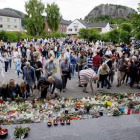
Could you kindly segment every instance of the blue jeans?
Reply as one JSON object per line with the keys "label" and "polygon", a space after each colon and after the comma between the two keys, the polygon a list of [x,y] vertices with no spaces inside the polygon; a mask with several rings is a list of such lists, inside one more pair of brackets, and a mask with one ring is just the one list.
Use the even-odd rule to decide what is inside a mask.
{"label": "blue jeans", "polygon": [[17,70],[17,73],[18,77],[20,72],[21,74],[23,73],[19,70]]}
{"label": "blue jeans", "polygon": [[72,76],[74,76],[74,75],[76,64],[73,64],[71,65],[72,69]]}
{"label": "blue jeans", "polygon": [[96,73],[97,75],[99,67],[94,67],[93,65],[93,69]]}

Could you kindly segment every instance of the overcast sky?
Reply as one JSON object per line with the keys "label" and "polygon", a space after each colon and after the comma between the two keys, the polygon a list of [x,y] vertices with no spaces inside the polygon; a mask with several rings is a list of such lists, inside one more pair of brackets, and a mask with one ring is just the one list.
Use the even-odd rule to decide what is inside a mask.
{"label": "overcast sky", "polygon": [[[53,2],[57,3],[60,9],[61,14],[63,17],[63,19],[69,20],[73,20],[77,18],[82,18],[82,19],[96,6],[102,4],[118,4],[127,6],[135,9],[136,10],[138,6],[138,3],[140,3],[140,0],[42,0],[43,4],[44,2],[46,6],[47,3],[51,3]],[[25,1],[29,1],[27,0],[0,0],[0,9],[8,7],[9,8],[11,8],[25,12],[25,7],[24,9]]]}

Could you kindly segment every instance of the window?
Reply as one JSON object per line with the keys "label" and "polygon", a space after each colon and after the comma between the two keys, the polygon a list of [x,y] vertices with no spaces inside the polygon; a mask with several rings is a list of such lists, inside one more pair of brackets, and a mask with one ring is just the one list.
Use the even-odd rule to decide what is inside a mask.
{"label": "window", "polygon": [[18,20],[14,19],[14,23],[15,22]]}
{"label": "window", "polygon": [[10,22],[10,18],[7,18],[7,22]]}
{"label": "window", "polygon": [[7,25],[7,28],[10,28],[10,25]]}
{"label": "window", "polygon": [[0,17],[0,21],[2,21],[2,17]]}
{"label": "window", "polygon": [[77,29],[74,30],[77,31]]}
{"label": "window", "polygon": [[15,28],[17,28],[16,24],[14,27]]}
{"label": "window", "polygon": [[0,28],[3,28],[3,25],[0,24]]}
{"label": "window", "polygon": [[72,29],[68,29],[68,31],[72,31]]}

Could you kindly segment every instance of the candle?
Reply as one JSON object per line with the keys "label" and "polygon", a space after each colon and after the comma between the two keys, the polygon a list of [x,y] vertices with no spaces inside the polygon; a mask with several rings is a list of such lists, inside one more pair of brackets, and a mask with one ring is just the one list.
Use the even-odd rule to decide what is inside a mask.
{"label": "candle", "polygon": [[128,114],[130,114],[131,110],[132,109],[128,109],[127,115]]}

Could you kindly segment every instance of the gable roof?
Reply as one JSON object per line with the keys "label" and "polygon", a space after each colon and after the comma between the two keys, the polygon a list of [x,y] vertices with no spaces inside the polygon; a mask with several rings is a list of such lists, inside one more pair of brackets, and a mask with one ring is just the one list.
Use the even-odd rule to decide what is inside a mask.
{"label": "gable roof", "polygon": [[88,23],[88,26],[86,27],[95,27],[95,28],[99,27],[103,28],[107,26],[108,22],[97,22],[93,23]]}
{"label": "gable roof", "polygon": [[5,16],[10,17],[21,18],[20,15],[19,15],[15,12],[10,10],[0,9],[0,16]]}
{"label": "gable roof", "polygon": [[77,19],[80,23],[81,22],[86,28],[88,25],[89,24],[85,21]]}
{"label": "gable roof", "polygon": [[70,21],[62,19],[60,22],[60,24],[64,24],[69,25],[73,22],[71,21]]}

